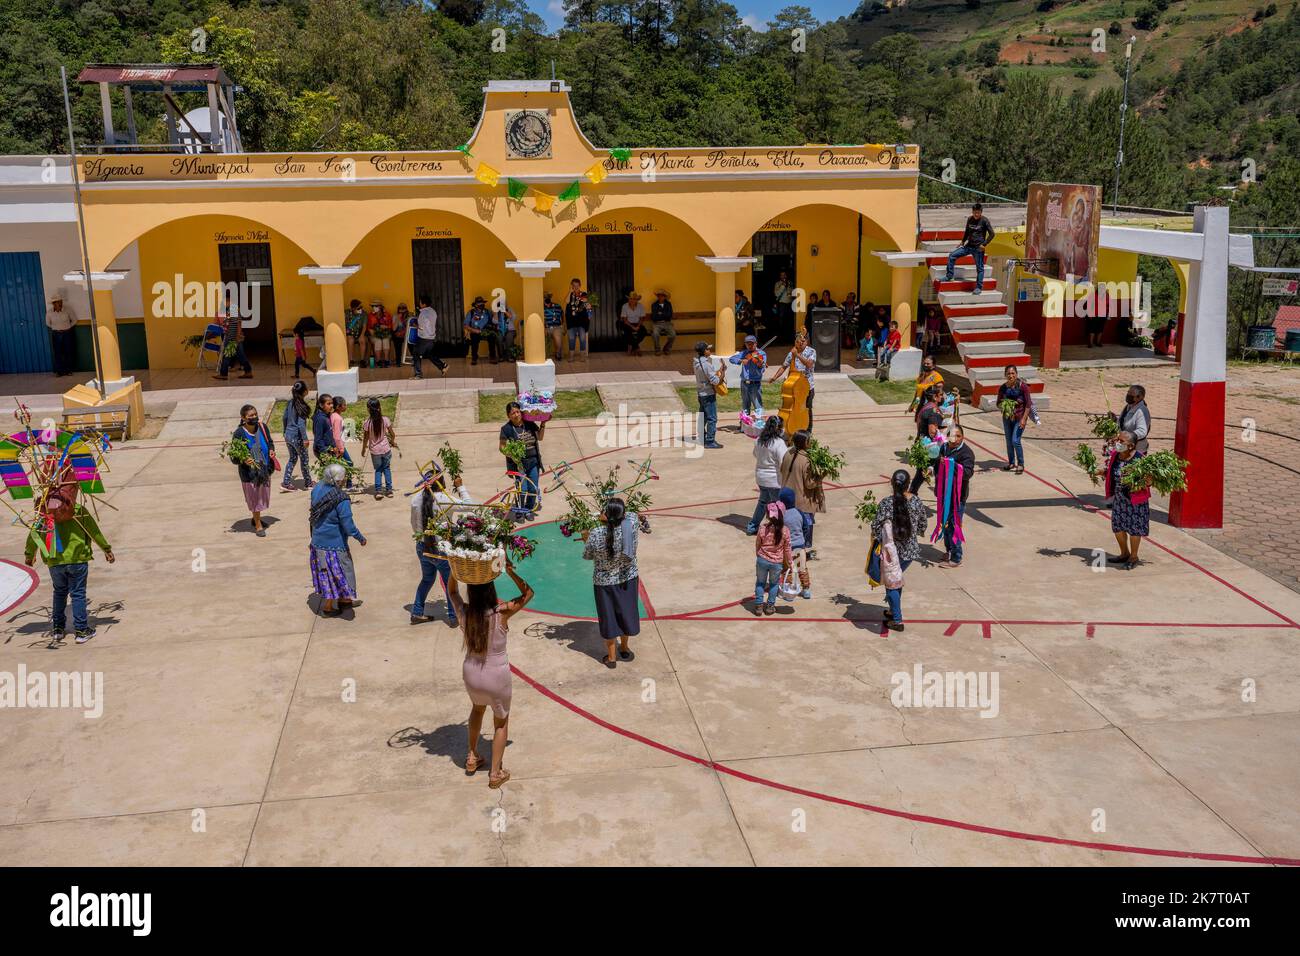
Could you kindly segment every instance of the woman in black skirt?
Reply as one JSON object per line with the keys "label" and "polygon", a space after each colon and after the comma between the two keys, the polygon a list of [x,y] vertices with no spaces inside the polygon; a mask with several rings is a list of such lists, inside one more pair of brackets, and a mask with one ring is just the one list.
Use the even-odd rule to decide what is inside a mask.
{"label": "woman in black skirt", "polygon": [[1112,498],[1112,529],[1120,548],[1118,557],[1108,557],[1109,562],[1123,565],[1125,570],[1131,570],[1139,564],[1138,551],[1142,538],[1149,535],[1150,488],[1129,489],[1120,482],[1120,473],[1123,467],[1143,456],[1135,450],[1135,440],[1130,432],[1120,431],[1114,441],[1114,451],[1108,461],[1105,485],[1107,496]]}
{"label": "woman in black skirt", "polygon": [[606,668],[615,669],[617,659],[630,662],[634,656],[628,645],[630,636],[639,634],[639,575],[636,559],[639,525],[636,514],[627,514],[624,500],[616,497],[608,500],[602,512],[604,524],[583,535],[585,544],[583,557],[594,562],[593,581],[600,631],[607,648]]}

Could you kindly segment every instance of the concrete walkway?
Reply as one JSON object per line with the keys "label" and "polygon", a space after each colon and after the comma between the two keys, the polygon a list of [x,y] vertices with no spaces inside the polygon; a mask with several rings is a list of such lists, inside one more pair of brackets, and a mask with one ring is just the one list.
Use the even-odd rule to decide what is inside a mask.
{"label": "concrete walkway", "polygon": [[[1157,520],[1136,571],[1095,570],[1095,555],[1114,541],[1080,472],[1029,442],[1030,474],[1007,474],[982,435],[967,522],[967,559],[957,571],[937,567],[938,549],[926,543],[906,576],[904,633],[881,630],[881,594],[863,580],[867,540],[851,516],[857,496],[881,487],[907,434],[896,408],[820,414],[817,437],[850,459],[817,524],[811,600],[781,601],[775,617],[752,617],[753,542],[739,530],[755,500],[750,443],[734,436],[700,459],[681,449],[653,449],[653,533],[641,538],[639,560],[648,615],[632,645],[637,659],[607,671],[595,621],[525,610],[510,623],[509,656],[516,669],[506,765],[515,776],[500,792],[461,770],[466,748],[461,636],[438,620],[411,627],[407,609],[419,576],[404,499],[358,499],[355,518],[370,543],[353,547],[363,602],[342,618],[318,618],[308,582],[305,493],[274,494],[267,538],[253,537],[233,467],[217,458],[218,438],[124,443],[112,453],[104,520],[118,563],[93,562],[88,597],[100,634],[87,645],[47,649],[48,581],[0,622],[0,672],[72,670],[103,674],[103,716],[68,707],[0,709],[0,859],[15,865],[677,864],[1134,865],[1300,858],[1300,769],[1294,747],[1300,732],[1300,595]],[[469,490],[481,498],[505,487],[493,423],[406,433],[396,484],[447,439],[462,451]],[[600,447],[596,422],[555,421],[547,431],[545,455],[588,475],[647,450]],[[899,690],[913,674],[997,679],[997,699],[916,698]],[[591,573],[577,543],[564,540],[529,560],[563,564],[575,579]],[[0,557],[21,560],[22,535],[0,528]],[[554,520],[563,505],[552,494],[540,517]]]}

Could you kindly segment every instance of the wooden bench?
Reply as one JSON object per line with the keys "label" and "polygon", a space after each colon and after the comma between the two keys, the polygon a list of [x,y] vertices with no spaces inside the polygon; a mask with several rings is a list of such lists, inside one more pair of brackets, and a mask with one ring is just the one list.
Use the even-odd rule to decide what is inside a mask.
{"label": "wooden bench", "polygon": [[126,438],[130,409],[130,405],[104,405],[91,408],[65,409],[61,414],[62,429],[74,432],[87,428],[92,428],[106,435],[120,439]]}

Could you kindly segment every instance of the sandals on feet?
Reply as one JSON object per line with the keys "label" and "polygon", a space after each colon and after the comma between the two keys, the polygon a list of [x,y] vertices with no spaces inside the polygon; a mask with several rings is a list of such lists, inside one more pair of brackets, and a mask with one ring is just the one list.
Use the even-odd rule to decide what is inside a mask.
{"label": "sandals on feet", "polygon": [[495,775],[490,773],[489,778],[489,789],[498,789],[510,779],[510,772],[503,768],[499,774]]}
{"label": "sandals on feet", "polygon": [[480,756],[476,751],[467,756],[465,764],[465,772],[467,776],[471,776],[488,763],[488,760]]}

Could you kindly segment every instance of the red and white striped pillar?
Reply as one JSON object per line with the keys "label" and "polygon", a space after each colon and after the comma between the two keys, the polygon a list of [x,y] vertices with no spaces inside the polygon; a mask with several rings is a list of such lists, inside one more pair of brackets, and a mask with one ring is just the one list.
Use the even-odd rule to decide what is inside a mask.
{"label": "red and white striped pillar", "polygon": [[1181,528],[1221,528],[1223,521],[1224,456],[1226,399],[1226,346],[1229,249],[1229,208],[1202,206],[1195,209],[1193,231],[1203,236],[1202,258],[1190,263],[1185,318],[1179,332],[1180,375],[1175,444],[1176,454],[1189,462],[1186,491],[1173,493],[1170,504],[1170,523]]}

